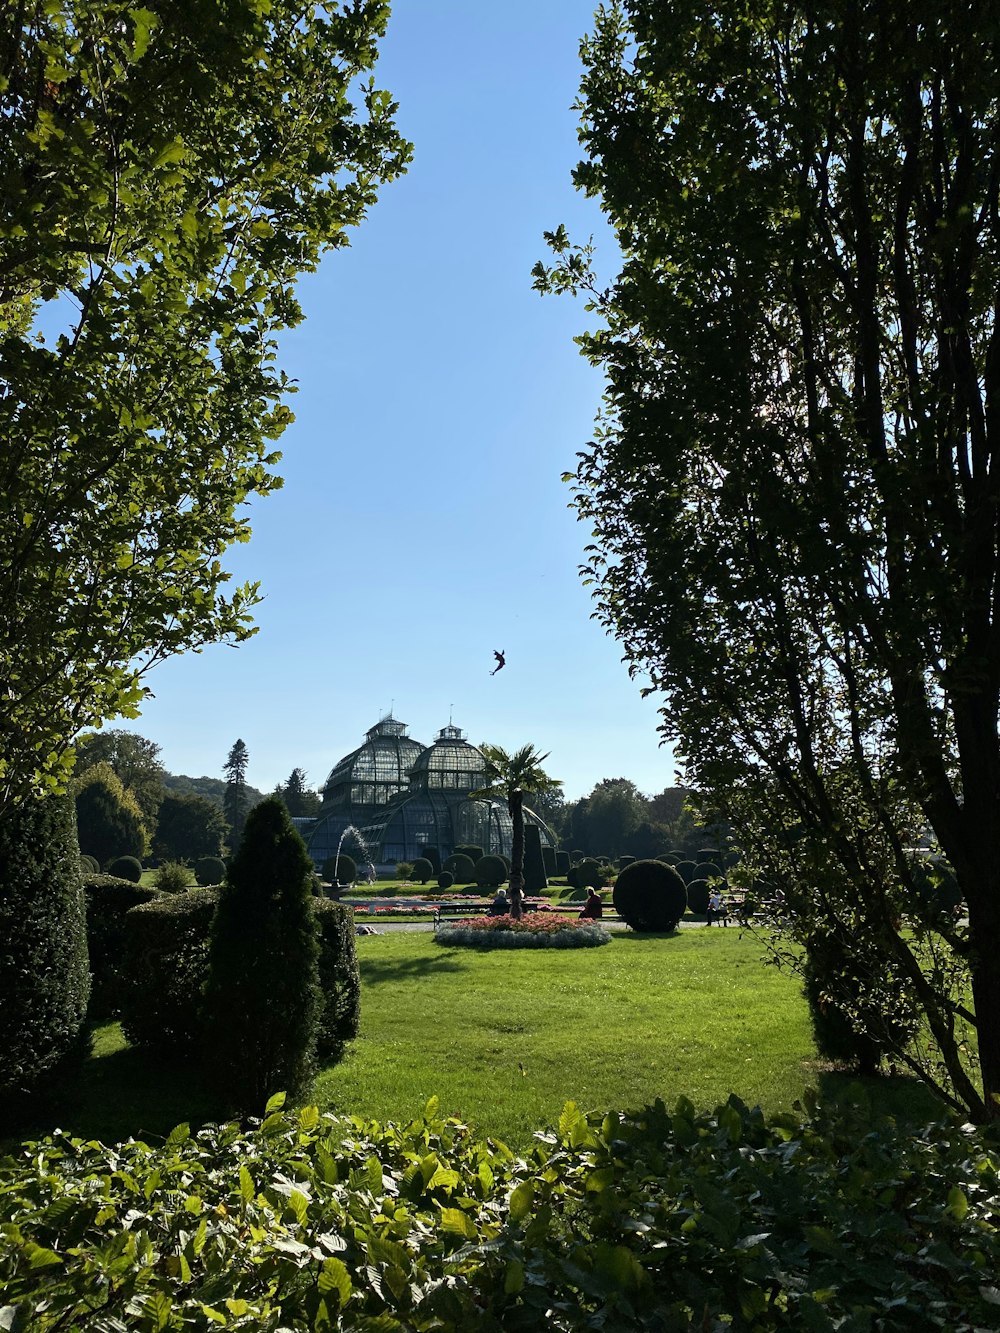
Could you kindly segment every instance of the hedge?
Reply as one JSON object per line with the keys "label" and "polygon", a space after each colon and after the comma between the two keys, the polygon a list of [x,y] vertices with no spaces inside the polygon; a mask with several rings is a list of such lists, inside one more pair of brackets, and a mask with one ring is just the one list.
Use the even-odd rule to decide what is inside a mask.
{"label": "hedge", "polygon": [[139,885],[127,879],[98,874],[88,876],[83,880],[88,948],[92,983],[88,1014],[94,1020],[108,1020],[118,1017],[121,1013],[126,982],[126,914],[131,908],[157,900],[162,896],[157,889]]}
{"label": "hedge", "polygon": [[330,899],[320,898],[313,902],[317,923],[319,943],[319,983],[323,996],[323,1009],[319,1020],[316,1053],[321,1063],[332,1064],[341,1059],[347,1042],[357,1037],[360,1020],[360,975],[356,951],[354,914],[352,909]]}

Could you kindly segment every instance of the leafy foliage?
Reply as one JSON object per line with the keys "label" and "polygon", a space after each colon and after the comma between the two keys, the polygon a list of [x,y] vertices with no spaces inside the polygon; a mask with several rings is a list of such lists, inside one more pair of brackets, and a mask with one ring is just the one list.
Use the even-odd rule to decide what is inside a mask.
{"label": "leafy foliage", "polygon": [[[450,872],[454,878],[455,882],[460,885],[467,885],[476,881],[476,866],[472,859],[464,853],[455,852],[444,861],[442,868]],[[414,874],[418,878],[415,867]]]}
{"label": "leafy foliage", "polygon": [[448,889],[452,887],[455,882],[453,874],[449,871],[442,870],[437,877],[437,884],[440,889]]}
{"label": "leafy foliage", "polygon": [[128,911],[125,917],[125,961],[121,998],[122,1028],[129,1043],[154,1051],[191,1057],[201,1052],[204,991],[208,974],[209,937],[220,891],[210,888],[192,892],[163,896]]}
{"label": "leafy foliage", "polygon": [[298,1097],[311,1080],[321,1004],[317,965],[318,951],[312,896],[313,866],[283,803],[273,796],[255,807],[248,818],[239,850],[231,863],[212,924],[208,984],[205,996],[206,1051],[211,1074],[227,1104],[245,1113],[260,1108],[270,1095],[282,1089]]}
{"label": "leafy foliage", "polygon": [[135,884],[140,882],[143,870],[141,862],[135,857],[131,855],[114,858],[108,867],[108,874],[118,879],[128,880]]}
{"label": "leafy foliage", "polygon": [[430,861],[423,857],[418,857],[410,866],[407,878],[412,878],[421,884],[425,884],[430,880],[434,873],[433,867]]}
{"label": "leafy foliage", "polygon": [[206,857],[219,858],[229,828],[221,809],[210,800],[193,794],[183,795],[169,793],[164,796],[159,808],[153,846],[154,852],[160,859],[191,860]]}
{"label": "leafy foliage", "polygon": [[187,865],[174,861],[168,861],[160,865],[155,876],[155,886],[159,891],[169,893],[177,893],[186,891],[191,881],[191,873]]}
{"label": "leafy foliage", "polygon": [[319,941],[318,977],[322,1000],[322,1010],[318,1024],[316,1050],[317,1058],[325,1064],[335,1063],[341,1059],[347,1042],[358,1036],[360,1021],[361,987],[355,940],[355,927],[353,910],[328,899],[317,898],[313,902]]}
{"label": "leafy foliage", "polygon": [[90,992],[85,914],[72,798],[60,796],[28,801],[4,812],[0,822],[0,1113],[5,1115],[12,1101],[35,1090],[78,1050]]}
{"label": "leafy foliage", "polygon": [[541,766],[548,756],[540,753],[530,744],[510,753],[502,747],[485,743],[479,747],[486,762],[486,779],[482,788],[469,794],[473,797],[493,798],[500,797],[506,801],[512,822],[511,864],[509,874],[511,905],[511,913],[515,918],[521,915],[524,889],[524,798],[526,794],[552,794],[563,785],[545,773]]}
{"label": "leafy foliage", "polygon": [[127,984],[127,963],[125,914],[133,907],[156,900],[160,895],[157,889],[143,886],[129,879],[97,874],[86,876],[83,881],[91,988],[88,1016],[93,1019],[113,1018],[120,1014]]}
{"label": "leafy foliage", "polygon": [[[993,56],[998,14],[989,0],[860,0],[843,11],[820,0],[795,5],[631,1],[602,8],[585,47],[579,186],[602,200],[623,249],[623,269],[607,287],[596,280],[588,247],[574,247],[562,228],[550,234],[555,264],[535,270],[540,289],[586,290],[605,325],[581,344],[608,376],[605,417],[574,472],[579,513],[594,534],[584,575],[596,588],[599,618],[620,637],[626,657],[663,697],[662,729],[684,764],[686,780],[734,826],[752,874],[766,876],[785,896],[783,958],[793,965],[833,921],[846,924],[898,973],[926,1018],[900,1056],[946,1101],[978,1120],[1000,1115],[1000,800],[997,588],[1000,574],[995,478],[998,447],[1000,224],[995,206],[1000,68]],[[927,830],[957,877],[970,924],[923,919],[918,883]]]}
{"label": "leafy foliage", "polygon": [[110,728],[81,735],[75,743],[76,766],[74,771],[79,774],[95,764],[105,762],[111,766],[127,792],[131,793],[139,808],[145,826],[149,831],[155,827],[159,808],[164,795],[163,781],[165,770],[159,757],[161,746],[137,734],[120,729]]}
{"label": "leafy foliage", "polygon": [[641,932],[668,932],[675,929],[687,906],[686,886],[675,870],[660,861],[635,861],[618,875],[613,891],[613,905],[619,914],[633,930]]}
{"label": "leafy foliage", "polygon": [[202,887],[221,884],[224,878],[226,869],[225,864],[219,857],[211,856],[206,856],[198,859],[194,867],[196,883]]}
{"label": "leafy foliage", "polygon": [[212,1126],[194,1135],[181,1125],[159,1147],[133,1141],[111,1148],[57,1134],[0,1163],[2,1326],[44,1332],[89,1321],[98,1307],[105,1322],[144,1329],[337,1329],[457,1333],[473,1324],[487,1329],[622,1330],[730,1328],[758,1333],[876,1327],[884,1333],[936,1328],[954,1333],[994,1327],[1000,1295],[994,1281],[1000,1258],[994,1206],[1000,1163],[996,1140],[949,1124],[906,1135],[895,1124],[831,1116],[818,1109],[768,1119],[735,1100],[707,1115],[682,1098],[671,1113],[660,1102],[637,1113],[584,1114],[571,1102],[525,1161],[498,1143],[479,1143],[458,1119],[442,1119],[432,1099],[423,1116],[402,1127],[333,1118],[308,1107],[289,1115],[275,1097],[262,1124]]}
{"label": "leafy foliage", "polygon": [[120,856],[142,857],[149,851],[149,836],[136,800],[123,786],[120,779],[108,763],[101,762],[85,770],[71,785],[75,800],[78,835],[81,850],[93,856],[103,866]]}
{"label": "leafy foliage", "polygon": [[284,399],[292,386],[274,366],[276,336],[303,317],[293,293],[295,280],[362,220],[381,183],[400,174],[410,151],[395,132],[391,97],[366,81],[389,10],[380,0],[335,7],[289,0],[208,0],[192,5],[156,0],[135,7],[113,0],[54,0],[46,4],[5,5],[0,74],[4,91],[4,255],[0,294],[0,439],[6,463],[2,512],[0,687],[6,702],[0,725],[0,802],[65,782],[72,736],[110,716],[134,716],[144,695],[142,672],[165,656],[221,639],[245,639],[257,591],[251,584],[224,597],[221,552],[249,535],[244,501],[275,489],[273,442],[292,417]]}
{"label": "leafy foliage", "polygon": [[480,887],[487,888],[496,888],[507,880],[508,868],[503,858],[494,855],[490,855],[479,858],[475,865],[475,880]]}

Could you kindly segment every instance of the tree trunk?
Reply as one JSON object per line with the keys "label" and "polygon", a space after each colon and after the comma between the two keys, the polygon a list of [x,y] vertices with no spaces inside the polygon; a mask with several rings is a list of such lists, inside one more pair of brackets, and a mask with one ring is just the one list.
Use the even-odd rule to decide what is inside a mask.
{"label": "tree trunk", "polygon": [[518,789],[510,793],[508,800],[508,807],[512,822],[512,837],[510,887],[510,896],[511,902],[510,915],[515,919],[520,919],[523,913],[522,905],[524,881],[523,877],[524,847],[523,792]]}

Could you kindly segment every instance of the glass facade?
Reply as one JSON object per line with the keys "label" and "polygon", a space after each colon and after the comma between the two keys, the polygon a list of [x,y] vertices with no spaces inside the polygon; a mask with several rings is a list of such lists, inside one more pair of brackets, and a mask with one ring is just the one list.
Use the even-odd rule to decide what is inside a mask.
{"label": "glass facade", "polygon": [[[457,845],[481,846],[486,854],[510,855],[513,829],[505,801],[472,799],[468,795],[486,784],[486,766],[482,753],[465,739],[463,731],[451,724],[441,729],[429,748],[407,737],[405,725],[388,716],[368,731],[365,743],[335,765],[324,788],[324,802],[307,848],[317,866],[336,854],[340,840],[353,857],[364,846],[370,859],[380,867],[417,859],[423,846],[435,846],[444,861]],[[540,826],[543,843],[555,844],[543,821],[526,809],[525,821]]]}

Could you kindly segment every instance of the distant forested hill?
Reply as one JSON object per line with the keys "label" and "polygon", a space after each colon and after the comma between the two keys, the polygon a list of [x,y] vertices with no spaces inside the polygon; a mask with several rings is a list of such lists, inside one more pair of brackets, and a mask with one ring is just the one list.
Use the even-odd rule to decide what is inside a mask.
{"label": "distant forested hill", "polygon": [[[196,795],[206,798],[222,809],[226,783],[224,779],[206,776],[192,777],[185,775],[168,774],[162,776],[163,786],[170,792],[176,795]],[[264,799],[264,794],[257,789],[247,785],[245,789],[249,809]]]}

